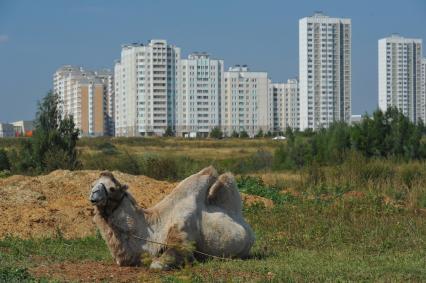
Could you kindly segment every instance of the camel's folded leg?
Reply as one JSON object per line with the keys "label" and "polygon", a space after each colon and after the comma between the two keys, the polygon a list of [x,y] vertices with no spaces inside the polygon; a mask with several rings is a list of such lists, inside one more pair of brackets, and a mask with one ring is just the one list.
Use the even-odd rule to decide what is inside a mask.
{"label": "camel's folded leg", "polygon": [[177,248],[169,248],[159,257],[154,259],[150,266],[151,269],[165,270],[169,270],[173,268],[177,268],[181,267],[185,264],[192,262],[194,259],[192,253],[190,253],[184,252]]}
{"label": "camel's folded leg", "polygon": [[193,252],[193,248],[188,238],[186,233],[179,229],[179,225],[175,224],[169,229],[167,237],[167,247],[160,257],[154,259],[150,266],[151,269],[155,269],[166,270],[173,268],[177,268],[183,266],[184,264],[192,262],[194,259]]}

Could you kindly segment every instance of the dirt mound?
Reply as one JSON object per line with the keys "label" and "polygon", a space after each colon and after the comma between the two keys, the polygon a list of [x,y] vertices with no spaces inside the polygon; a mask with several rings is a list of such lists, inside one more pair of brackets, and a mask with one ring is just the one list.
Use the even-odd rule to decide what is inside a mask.
{"label": "dirt mound", "polygon": [[[10,235],[25,238],[34,237],[53,236],[59,233],[66,238],[77,238],[95,234],[95,228],[92,222],[93,208],[88,201],[89,189],[90,184],[99,177],[100,171],[87,170],[81,171],[70,171],[58,170],[46,175],[34,177],[22,176],[13,176],[0,180],[0,238]],[[129,185],[129,190],[141,207],[149,207],[158,202],[174,188],[177,184],[152,179],[145,176],[136,176],[118,172],[112,172],[121,183]],[[264,198],[250,196],[250,202],[262,202],[269,206]]]}

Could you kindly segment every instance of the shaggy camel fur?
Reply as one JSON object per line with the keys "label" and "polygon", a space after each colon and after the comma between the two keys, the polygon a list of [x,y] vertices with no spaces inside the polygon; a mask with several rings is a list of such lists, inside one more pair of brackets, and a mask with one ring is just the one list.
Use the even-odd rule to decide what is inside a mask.
{"label": "shaggy camel fur", "polygon": [[[95,207],[95,212],[94,220],[107,244],[114,259],[119,266],[139,265],[143,253],[148,252],[154,259],[150,267],[154,269],[167,269],[181,265],[187,260],[192,260],[194,255],[189,248],[180,248],[191,246],[201,252],[217,256],[230,257],[247,257],[254,242],[254,234],[242,215],[242,201],[233,175],[229,173],[219,176],[214,168],[210,166],[191,176],[182,181],[170,194],[152,208],[144,209],[140,208],[127,190],[127,186],[119,183],[109,171],[101,173],[100,178],[93,183],[90,196],[90,200]],[[168,244],[164,246],[149,241],[153,241]]]}

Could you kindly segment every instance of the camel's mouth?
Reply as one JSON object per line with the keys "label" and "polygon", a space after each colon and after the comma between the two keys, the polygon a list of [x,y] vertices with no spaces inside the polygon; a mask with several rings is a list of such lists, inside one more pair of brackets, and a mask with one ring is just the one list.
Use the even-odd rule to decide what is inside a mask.
{"label": "camel's mouth", "polygon": [[107,197],[107,191],[105,187],[101,182],[100,184],[98,184],[92,188],[89,199],[92,205],[94,205],[101,206],[106,204]]}

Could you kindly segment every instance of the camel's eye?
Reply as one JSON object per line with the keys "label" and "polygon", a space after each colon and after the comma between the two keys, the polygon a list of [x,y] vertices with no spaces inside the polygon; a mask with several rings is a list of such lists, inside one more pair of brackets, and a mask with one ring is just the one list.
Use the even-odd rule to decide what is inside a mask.
{"label": "camel's eye", "polygon": [[113,192],[117,189],[116,188],[112,186],[112,187],[109,188],[110,191]]}

